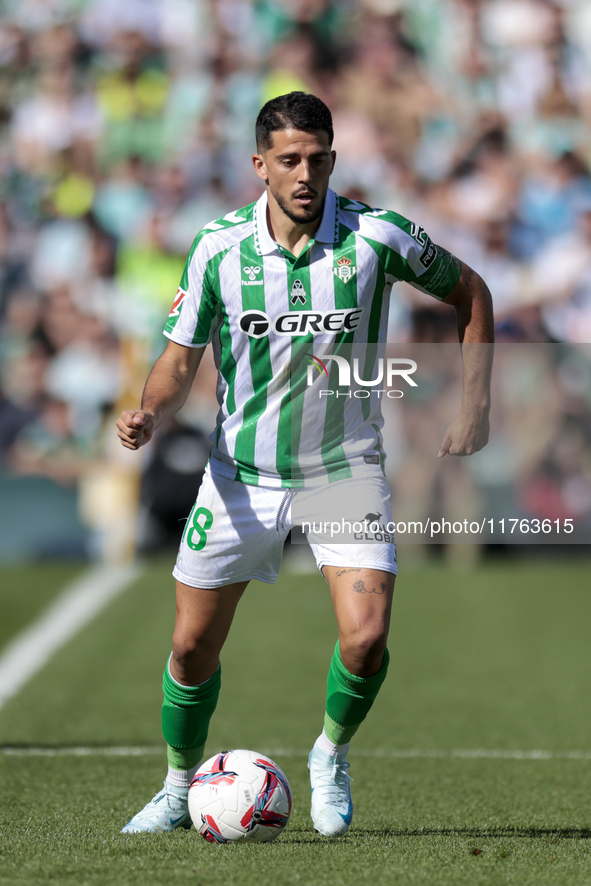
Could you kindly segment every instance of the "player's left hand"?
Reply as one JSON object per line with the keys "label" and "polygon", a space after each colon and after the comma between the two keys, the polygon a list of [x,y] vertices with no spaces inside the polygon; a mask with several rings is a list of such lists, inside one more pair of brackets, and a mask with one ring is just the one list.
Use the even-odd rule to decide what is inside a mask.
{"label": "player's left hand", "polygon": [[489,422],[488,409],[471,411],[461,410],[452,424],[447,430],[440,446],[437,456],[441,458],[447,454],[462,456],[470,455],[480,450],[487,444],[489,437]]}

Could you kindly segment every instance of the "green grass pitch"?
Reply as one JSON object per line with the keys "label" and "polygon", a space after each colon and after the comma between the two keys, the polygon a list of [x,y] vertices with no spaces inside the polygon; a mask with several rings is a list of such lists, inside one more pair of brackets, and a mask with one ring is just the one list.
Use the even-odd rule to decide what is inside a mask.
{"label": "green grass pitch", "polygon": [[[164,777],[165,758],[159,730],[160,683],[174,616],[171,562],[151,562],[139,579],[54,657],[45,669],[0,710],[0,886],[177,886],[393,886],[591,885],[591,698],[589,674],[590,564],[564,561],[538,564],[511,562],[458,572],[446,567],[402,568],[395,599],[389,676],[370,716],[357,735],[350,755],[355,815],[350,834],[334,842],[315,834],[310,822],[306,754],[321,726],[326,672],[335,638],[335,626],[327,588],[321,577],[283,574],[275,587],[253,583],[245,595],[223,657],[223,690],[210,733],[208,752],[235,746],[269,752],[287,772],[294,792],[294,811],[286,832],[271,845],[208,845],[194,830],[159,836],[118,834],[121,826],[152,796]],[[2,644],[38,614],[76,570],[68,565],[1,570]],[[107,756],[109,746],[144,749],[138,756]],[[59,749],[57,755],[26,754],[27,748]],[[506,752],[552,751],[538,759]],[[82,746],[93,750],[85,757],[71,753]]]}

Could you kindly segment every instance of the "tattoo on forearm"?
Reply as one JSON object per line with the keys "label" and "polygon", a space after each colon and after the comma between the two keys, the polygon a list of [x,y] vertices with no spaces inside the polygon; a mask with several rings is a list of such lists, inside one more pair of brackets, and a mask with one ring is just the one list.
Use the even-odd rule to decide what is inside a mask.
{"label": "tattoo on forearm", "polygon": [[465,284],[469,289],[473,286],[475,282],[478,278],[475,271],[468,265],[464,265],[464,280]]}
{"label": "tattoo on forearm", "polygon": [[387,586],[386,582],[380,582],[379,588],[366,588],[365,583],[361,580],[357,580],[353,585],[353,590],[358,593],[363,594],[372,594],[381,595],[385,594],[387,590]]}
{"label": "tattoo on forearm", "polygon": [[453,254],[449,252],[449,251],[438,245],[437,248],[439,254],[443,260],[444,260],[458,269],[462,268],[461,267],[461,263],[459,259]]}
{"label": "tattoo on forearm", "polygon": [[183,383],[178,379],[176,375],[172,374],[171,373],[171,377],[178,383],[180,387],[183,387]]}

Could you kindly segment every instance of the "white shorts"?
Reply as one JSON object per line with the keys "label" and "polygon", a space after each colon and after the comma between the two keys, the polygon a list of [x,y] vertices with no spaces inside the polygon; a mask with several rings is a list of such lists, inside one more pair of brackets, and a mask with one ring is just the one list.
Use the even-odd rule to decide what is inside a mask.
{"label": "white shorts", "polygon": [[[306,533],[319,570],[326,566],[371,568],[397,574],[396,550],[393,533],[384,531],[392,521],[389,489],[385,478],[373,477],[362,480],[345,480],[312,489],[286,489],[251,485],[223,477],[213,472],[208,464],[195,504],[187,520],[173,574],[181,583],[198,588],[218,588],[232,583],[257,579],[271,584],[276,581],[281,562],[284,543],[291,528],[294,511],[302,523],[302,517],[321,518],[331,511],[335,512],[335,502],[339,502],[345,521],[357,522],[352,528],[362,532],[332,534],[335,528],[324,525],[324,534],[316,521]],[[364,518],[378,516],[378,521],[371,526]],[[325,509],[321,506],[327,495],[332,499]]]}

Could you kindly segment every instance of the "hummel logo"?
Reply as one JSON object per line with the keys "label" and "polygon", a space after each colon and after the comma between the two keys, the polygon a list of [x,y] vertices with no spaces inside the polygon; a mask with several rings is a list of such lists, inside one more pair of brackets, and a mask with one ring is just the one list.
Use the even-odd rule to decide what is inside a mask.
{"label": "hummel logo", "polygon": [[242,283],[243,286],[259,285],[263,285],[263,279],[257,279],[257,275],[259,275],[261,271],[261,266],[245,266],[242,271],[250,278],[247,280],[243,280]]}

